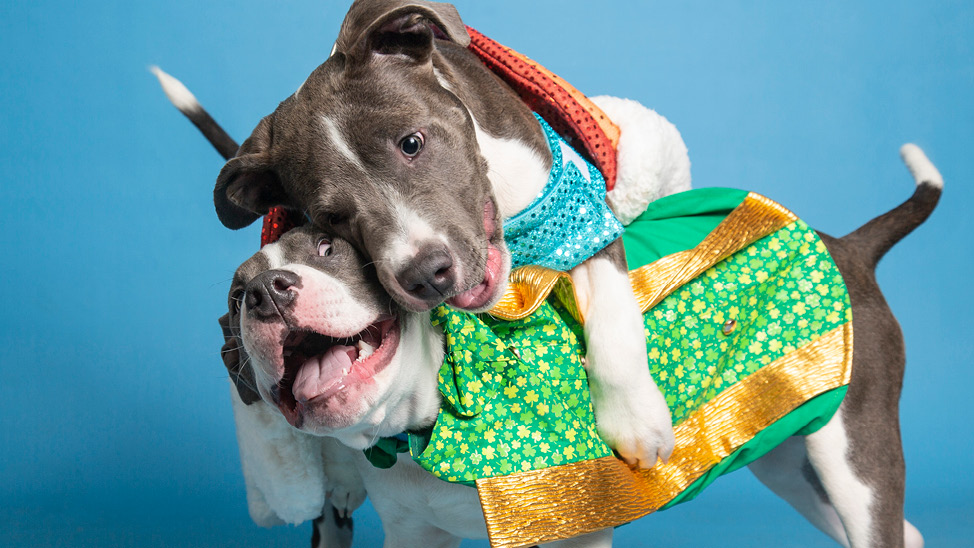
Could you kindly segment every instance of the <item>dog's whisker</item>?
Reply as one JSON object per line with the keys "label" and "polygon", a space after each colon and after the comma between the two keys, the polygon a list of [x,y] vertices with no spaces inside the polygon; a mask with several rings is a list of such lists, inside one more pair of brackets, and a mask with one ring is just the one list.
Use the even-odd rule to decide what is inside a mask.
{"label": "dog's whisker", "polygon": [[251,384],[247,379],[242,376],[242,373],[238,373],[238,375],[232,381],[237,385],[242,385],[247,388],[259,394],[257,387]]}
{"label": "dog's whisker", "polygon": [[230,277],[230,278],[215,282],[211,283],[209,287],[215,287],[224,284],[228,283],[232,283],[234,277]]}
{"label": "dog's whisker", "polygon": [[242,361],[241,359],[240,365],[237,370],[241,370],[252,363],[252,359],[249,355],[245,355],[245,356]]}
{"label": "dog's whisker", "polygon": [[254,385],[244,376],[245,368],[251,365],[251,356],[245,354],[243,358],[238,365],[236,372],[232,371],[228,371],[229,374],[232,381],[236,385],[241,385],[259,394],[258,388]]}
{"label": "dog's whisker", "polygon": [[379,437],[379,433],[386,419],[387,418],[383,418],[380,422],[375,428],[373,432],[371,440],[368,447],[374,446],[377,441],[378,441]]}

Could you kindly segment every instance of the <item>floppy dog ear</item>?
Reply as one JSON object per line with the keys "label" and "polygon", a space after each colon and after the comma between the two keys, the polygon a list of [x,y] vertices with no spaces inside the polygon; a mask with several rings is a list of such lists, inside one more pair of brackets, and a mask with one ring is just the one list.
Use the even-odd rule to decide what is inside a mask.
{"label": "floppy dog ear", "polygon": [[361,59],[372,54],[403,54],[421,62],[428,60],[432,52],[434,38],[449,40],[466,47],[471,40],[455,7],[450,4],[420,0],[357,0],[350,9],[342,25],[336,45],[336,50],[353,58]]}
{"label": "floppy dog ear", "polygon": [[221,350],[221,356],[240,398],[244,404],[251,405],[261,399],[256,387],[256,380],[252,369],[246,366],[246,355],[240,340],[231,331],[229,314],[225,314],[218,319],[224,336],[225,342]]}
{"label": "floppy dog ear", "polygon": [[271,117],[265,117],[240,148],[236,156],[226,163],[218,176],[214,190],[214,204],[220,221],[228,228],[239,229],[248,226],[275,206],[282,205],[287,206],[289,201],[287,194],[273,168],[270,158]]}

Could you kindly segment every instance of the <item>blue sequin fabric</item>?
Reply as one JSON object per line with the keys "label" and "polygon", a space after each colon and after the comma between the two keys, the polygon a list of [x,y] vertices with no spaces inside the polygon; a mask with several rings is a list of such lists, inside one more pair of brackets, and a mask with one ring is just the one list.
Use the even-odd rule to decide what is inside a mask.
{"label": "blue sequin fabric", "polygon": [[624,227],[607,206],[605,181],[601,173],[583,158],[542,119],[536,114],[546,136],[553,158],[552,167],[547,184],[527,208],[504,222],[505,241],[512,254],[512,268],[528,265],[538,265],[561,271],[570,270],[608,245],[623,233]]}

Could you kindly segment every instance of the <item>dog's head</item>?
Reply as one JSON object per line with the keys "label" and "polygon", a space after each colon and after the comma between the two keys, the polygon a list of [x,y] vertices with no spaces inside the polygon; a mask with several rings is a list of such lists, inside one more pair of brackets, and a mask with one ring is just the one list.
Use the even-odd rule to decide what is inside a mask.
{"label": "dog's head", "polygon": [[[435,388],[435,372],[443,350],[437,354],[426,314],[402,313],[381,288],[375,274],[354,247],[340,239],[331,239],[310,226],[289,231],[279,242],[268,245],[241,265],[235,273],[228,300],[229,312],[221,321],[225,328],[224,360],[245,404],[261,399],[276,407],[293,426],[314,434],[342,436],[352,444],[366,446],[381,425],[400,432],[429,410],[410,407],[414,381],[421,379]],[[411,351],[409,361],[402,357]]]}
{"label": "dog's head", "polygon": [[499,298],[509,265],[496,202],[487,175],[487,166],[478,146],[474,121],[464,103],[451,90],[442,55],[460,55],[470,38],[452,5],[416,0],[359,0],[352,6],[341,29],[334,53],[274,113],[263,119],[218,176],[214,201],[221,221],[230,228],[242,228],[278,204],[304,213],[312,223],[349,241],[375,264],[381,283],[400,305],[421,312],[445,301],[468,310],[485,310]]}

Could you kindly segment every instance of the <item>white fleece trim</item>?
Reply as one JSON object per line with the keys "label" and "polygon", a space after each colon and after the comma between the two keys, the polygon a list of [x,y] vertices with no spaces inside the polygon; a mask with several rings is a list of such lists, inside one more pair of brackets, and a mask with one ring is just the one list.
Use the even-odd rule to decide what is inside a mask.
{"label": "white fleece trim", "polygon": [[677,128],[663,116],[633,100],[607,96],[599,96],[591,98],[620,129],[621,133],[617,154],[617,179],[614,189],[608,193],[607,201],[623,224],[628,224],[646,209],[650,202],[664,196],[691,189],[690,162],[685,144]]}
{"label": "white fleece trim", "polygon": [[321,515],[325,500],[326,484],[320,439],[292,428],[279,413],[262,400],[249,405],[244,404],[231,382],[230,389],[241,462],[246,485],[249,512],[254,522],[264,528],[286,523],[298,524]]}

